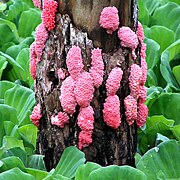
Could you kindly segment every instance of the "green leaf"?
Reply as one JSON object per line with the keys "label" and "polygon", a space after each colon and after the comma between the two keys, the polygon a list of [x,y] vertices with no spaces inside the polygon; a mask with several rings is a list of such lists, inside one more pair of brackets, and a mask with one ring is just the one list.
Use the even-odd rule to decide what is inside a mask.
{"label": "green leaf", "polygon": [[3,72],[3,71],[7,66],[8,62],[7,62],[5,57],[1,56],[0,57],[0,80]]}
{"label": "green leaf", "polygon": [[180,142],[180,124],[178,125],[177,125],[171,128],[171,129],[173,133]]}
{"label": "green leaf", "polygon": [[151,39],[145,38],[145,41],[144,41],[147,46],[146,46],[147,48],[146,53],[147,57],[146,55],[146,61],[148,65],[148,69],[153,69],[158,63],[159,61],[160,63],[160,48],[159,44],[155,41]]}
{"label": "green leaf", "polygon": [[159,25],[164,26],[174,31],[175,32],[179,24],[180,18],[180,8],[176,3],[170,2],[168,3],[163,6],[161,6],[155,10],[155,11],[152,18],[151,26],[154,25]]}
{"label": "green leaf", "polygon": [[89,178],[90,173],[95,170],[101,167],[100,165],[92,162],[88,162],[85,164],[80,166],[77,170],[75,176],[75,180],[82,180],[80,179],[84,180],[88,180]]}
{"label": "green leaf", "polygon": [[1,173],[10,169],[17,167],[22,170],[25,170],[25,166],[24,165],[20,159],[19,157],[12,156],[8,157],[7,157],[0,160],[4,163],[3,164],[0,168],[0,173]]}
{"label": "green leaf", "polygon": [[29,48],[24,48],[26,49],[22,49],[18,55],[16,59],[17,63],[19,63],[19,64],[24,70],[24,75],[23,73],[24,78],[22,80],[26,82],[29,86],[30,87],[33,83],[34,82],[30,74],[29,61]]}
{"label": "green leaf", "polygon": [[148,10],[146,6],[146,2],[143,0],[138,0],[138,5],[140,14],[139,12],[139,21],[144,25],[148,25],[149,23],[149,14]]}
{"label": "green leaf", "polygon": [[8,48],[5,53],[10,56],[14,59],[16,59],[16,58],[21,50],[25,48],[28,48],[28,45],[24,44],[18,44],[20,45],[15,45]]}
{"label": "green leaf", "polygon": [[7,5],[4,3],[0,2],[0,13],[4,11],[6,9]]}
{"label": "green leaf", "polygon": [[148,151],[141,159],[137,165],[137,169],[141,170],[142,171],[147,175],[147,179],[151,180],[164,179],[178,179],[180,176],[179,166],[180,152],[180,144],[173,140],[169,141],[167,141],[162,143],[156,147]]}
{"label": "green leaf", "polygon": [[0,24],[4,24],[8,25],[11,30],[14,34],[17,40],[19,39],[19,37],[17,29],[15,24],[10,21],[0,18]]}
{"label": "green leaf", "polygon": [[38,169],[26,168],[26,172],[31,175],[37,180],[41,180],[45,178],[48,174],[48,172],[39,170]]}
{"label": "green leaf", "polygon": [[3,98],[4,100],[4,95],[7,90],[12,88],[16,85],[12,82],[8,81],[0,81],[0,98]]}
{"label": "green leaf", "polygon": [[27,157],[26,152],[19,147],[14,147],[16,148],[7,149],[2,156],[2,158],[12,157],[11,156],[17,157],[22,161],[25,166],[26,166],[27,162]]}
{"label": "green leaf", "polygon": [[17,40],[15,35],[12,31],[10,27],[6,24],[0,24],[0,47],[4,44],[8,42],[13,42],[17,43]]}
{"label": "green leaf", "polygon": [[172,70],[174,75],[176,79],[180,86],[180,64],[179,66],[175,66]]}
{"label": "green leaf", "polygon": [[158,115],[164,115],[164,117],[168,119],[172,119],[175,120],[175,125],[180,124],[180,102],[180,94],[176,93],[164,93],[166,94],[161,94],[151,105],[151,107],[149,107],[149,116]]}
{"label": "green leaf", "polygon": [[85,156],[84,153],[77,149],[76,147],[73,146],[66,148],[64,151],[58,164],[53,175],[54,175],[58,174],[69,178],[73,178],[77,169],[80,165],[84,164],[85,160]]}
{"label": "green leaf", "polygon": [[41,170],[46,170],[45,165],[43,160],[44,156],[42,155],[36,155],[38,154],[30,156],[28,158],[28,163],[27,167]]}
{"label": "green leaf", "polygon": [[20,17],[19,21],[18,32],[20,37],[25,37],[23,38],[30,36],[37,26],[37,25],[41,23],[41,14],[39,10],[35,9],[31,9],[27,11],[25,11],[23,12]]}
{"label": "green leaf", "polygon": [[34,38],[32,37],[27,37],[21,41],[20,44],[27,44],[29,46],[34,42]]}
{"label": "green leaf", "polygon": [[11,180],[15,179],[30,180],[35,180],[35,179],[32,175],[22,172],[19,168],[15,167],[17,168],[14,168],[10,170],[4,172],[0,174],[0,180]]}
{"label": "green leaf", "polygon": [[37,133],[37,127],[31,124],[26,124],[28,125],[25,125],[19,128],[18,130],[20,134],[24,140],[30,143],[34,146],[34,148],[36,147]]}
{"label": "green leaf", "polygon": [[145,174],[141,171],[137,169],[133,168],[129,166],[119,166],[111,165],[113,166],[103,167],[96,170],[92,171],[89,177],[89,180],[97,180],[101,179],[106,180],[118,180],[122,179],[131,180],[145,180],[147,179]]}
{"label": "green leaf", "polygon": [[4,123],[4,128],[5,134],[6,136],[10,136],[13,129],[15,125],[13,122],[9,121],[4,121],[3,125]]}
{"label": "green leaf", "polygon": [[171,30],[163,26],[156,25],[149,28],[145,28],[144,31],[146,37],[150,39],[152,39],[157,42],[160,46],[160,53],[161,53],[169,46],[175,41],[175,33]]}
{"label": "green leaf", "polygon": [[30,123],[29,115],[29,111],[31,110],[35,103],[35,99],[34,92],[28,88],[18,85],[17,85],[11,89],[7,91],[6,90],[5,97],[5,104],[9,105],[16,108],[18,115],[19,124],[17,125],[22,125]]}

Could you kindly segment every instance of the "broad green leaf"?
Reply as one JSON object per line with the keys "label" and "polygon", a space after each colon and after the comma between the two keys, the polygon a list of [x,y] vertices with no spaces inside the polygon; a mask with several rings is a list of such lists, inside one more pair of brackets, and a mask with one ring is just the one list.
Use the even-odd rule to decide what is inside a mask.
{"label": "broad green leaf", "polygon": [[148,84],[148,86],[151,86],[149,87],[154,86],[158,86],[158,80],[155,73],[152,69],[149,69],[147,73],[147,79],[146,84]]}
{"label": "broad green leaf", "polygon": [[21,50],[25,48],[28,48],[28,45],[24,44],[18,44],[20,45],[15,45],[8,48],[5,53],[10,56],[14,59],[16,59],[16,58]]}
{"label": "broad green leaf", "polygon": [[135,165],[137,165],[142,156],[138,153],[136,153],[134,157],[135,159]]}
{"label": "broad green leaf", "polygon": [[166,179],[179,179],[180,175],[180,170],[179,172],[180,166],[179,162],[180,156],[180,144],[173,140],[171,140],[162,143],[156,147],[150,150],[142,157],[137,165],[137,169],[138,169],[144,172],[149,180]]}
{"label": "broad green leaf", "polygon": [[28,125],[25,125],[19,128],[18,130],[23,139],[27,141],[33,145],[35,149],[36,145],[37,133],[37,127],[31,124],[26,124]]}
{"label": "broad green leaf", "polygon": [[172,125],[173,127],[174,122],[173,120],[169,120],[167,119],[163,116],[151,116],[153,117],[148,117],[146,121],[146,128],[144,132],[139,133],[138,139],[139,143],[138,144],[140,152],[143,154],[148,150],[153,147],[155,146],[157,135],[159,133],[168,137],[173,137],[173,136],[171,129]]}
{"label": "broad green leaf", "polygon": [[0,24],[4,24],[8,25],[10,29],[11,29],[15,36],[18,41],[19,37],[17,29],[15,24],[10,21],[0,18]]}
{"label": "broad green leaf", "polygon": [[92,162],[87,162],[87,163],[80,166],[77,170],[75,176],[75,180],[79,180],[83,179],[84,180],[88,180],[89,178],[90,173],[95,170],[101,167],[100,165]]}
{"label": "broad green leaf", "polygon": [[6,79],[7,78],[12,81],[16,81],[18,79],[24,80],[23,79],[27,77],[23,77],[24,71],[24,69],[10,56],[2,52],[0,52],[0,55],[4,56],[7,60],[9,64],[8,63],[9,69],[6,71],[7,67],[4,72],[6,72]]}
{"label": "broad green leaf", "polygon": [[175,125],[180,124],[180,102],[180,94],[176,93],[166,93],[162,94],[153,102],[149,108],[149,116],[158,115],[164,115],[165,118],[169,119],[173,119],[175,121]]}
{"label": "broad green leaf", "polygon": [[26,172],[31,175],[37,180],[41,180],[45,178],[48,174],[48,172],[36,169],[28,168],[26,168]]}
{"label": "broad green leaf", "polygon": [[157,135],[155,145],[156,146],[162,142],[164,142],[170,140],[169,138],[159,133],[157,133]]}
{"label": "broad green leaf", "polygon": [[160,7],[156,9],[153,15],[151,25],[159,25],[164,26],[174,31],[175,32],[179,24],[180,20],[180,8],[176,3],[170,2],[164,5],[165,6],[160,6]]}
{"label": "broad green leaf", "polygon": [[17,40],[15,35],[7,24],[1,24],[0,22],[0,47],[4,44],[8,42],[13,42],[17,43]]}
{"label": "broad green leaf", "polygon": [[59,162],[55,170],[53,175],[54,175],[58,174],[69,178],[73,178],[77,169],[80,165],[84,164],[85,160],[85,156],[84,153],[77,149],[76,147],[72,146],[67,148],[66,148],[63,153]]}
{"label": "broad green leaf", "polygon": [[169,0],[170,2],[174,2],[179,5],[180,5],[180,1],[178,0]]}
{"label": "broad green leaf", "polygon": [[0,2],[0,13],[4,11],[6,9],[7,5],[4,3]]}
{"label": "broad green leaf", "polygon": [[4,164],[2,163],[4,162],[0,161],[0,167]]}
{"label": "broad green leaf", "polygon": [[12,82],[8,81],[0,81],[0,98],[3,98],[4,100],[4,95],[7,90],[12,88],[16,85]]}
{"label": "broad green leaf", "polygon": [[29,88],[33,83],[34,82],[30,74],[29,61],[29,48],[24,48],[26,49],[22,49],[18,55],[16,59],[17,63],[19,63],[22,68],[24,69],[24,74],[23,76],[27,78],[25,80],[25,78],[23,79],[27,84],[28,82]]}
{"label": "broad green leaf", "polygon": [[36,155],[38,154],[30,156],[28,158],[28,163],[27,167],[41,170],[46,170],[45,165],[43,160],[44,156],[42,155]]}
{"label": "broad green leaf", "polygon": [[15,125],[13,122],[9,121],[4,121],[3,125],[4,123],[4,129],[6,137],[7,136],[11,136],[11,133]]}
{"label": "broad green leaf", "polygon": [[18,115],[18,117],[19,125],[29,124],[27,123],[31,124],[30,122],[29,115],[29,111],[31,110],[35,103],[35,99],[34,92],[31,90],[25,87],[18,85],[17,85],[11,89],[7,91],[6,90],[5,97],[5,104],[9,105],[16,108]]}
{"label": "broad green leaf", "polygon": [[[173,59],[180,54],[180,40],[177,40],[177,41],[170,45],[162,54],[161,59],[161,63],[160,68],[162,76],[163,76],[167,83],[175,89],[178,90],[180,89],[180,87],[173,74],[169,63],[171,63]],[[178,59],[177,60],[178,62]]]}
{"label": "broad green leaf", "polygon": [[25,11],[23,12],[20,17],[19,22],[18,30],[19,36],[24,38],[30,36],[37,26],[37,25],[41,23],[41,14],[39,10],[35,9],[31,9],[27,11]]}
{"label": "broad green leaf", "polygon": [[148,25],[149,23],[149,14],[148,10],[146,6],[146,2],[143,0],[138,0],[138,5],[140,13],[139,16],[139,21],[144,25]]}
{"label": "broad green leaf", "polygon": [[25,173],[18,168],[17,167],[10,170],[4,172],[0,174],[0,180],[14,180],[12,179],[17,180],[15,179],[19,180],[17,179],[21,180],[19,179],[26,180],[35,180],[35,179],[32,175]]}
{"label": "broad green leaf", "polygon": [[3,164],[0,168],[0,173],[1,173],[10,169],[17,167],[22,170],[25,170],[25,167],[23,163],[19,157],[11,156],[9,157],[7,157],[0,160],[4,163]]}
{"label": "broad green leaf", "polygon": [[180,64],[179,66],[175,66],[172,70],[174,75],[176,79],[180,86]]}
{"label": "broad green leaf", "polygon": [[98,169],[91,172],[88,180],[97,180],[101,179],[106,180],[118,180],[122,179],[131,180],[145,180],[147,179],[145,174],[141,171],[132,167],[128,166],[121,166],[111,165],[113,166],[103,167]]}
{"label": "broad green leaf", "polygon": [[3,71],[7,66],[8,62],[7,62],[5,57],[1,56],[0,57],[0,79],[1,79]]}
{"label": "broad green leaf", "polygon": [[175,33],[171,30],[163,26],[155,25],[150,28],[146,28],[144,29],[145,35],[147,38],[152,39],[157,42],[160,46],[160,53],[161,53],[169,46],[175,41]]}
{"label": "broad green leaf", "polygon": [[13,42],[8,42],[4,44],[0,47],[0,52],[1,50],[4,54],[5,53],[7,49],[11,46],[15,45],[15,43]]}
{"label": "broad green leaf", "polygon": [[34,38],[32,37],[27,37],[21,41],[20,44],[27,44],[29,46],[34,42]]}
{"label": "broad green leaf", "polygon": [[147,47],[146,54],[146,61],[148,65],[148,69],[153,69],[158,63],[159,61],[160,63],[160,48],[159,44],[155,41],[151,39],[145,38],[145,41],[144,41],[147,46],[145,47]]}
{"label": "broad green leaf", "polygon": [[177,125],[171,128],[171,129],[173,133],[180,142],[180,124],[178,125]]}
{"label": "broad green leaf", "polygon": [[22,161],[25,166],[26,166],[27,162],[27,156],[25,151],[18,147],[14,147],[16,148],[7,149],[2,156],[2,158],[12,157],[11,156],[17,157]]}
{"label": "broad green leaf", "polygon": [[[147,3],[146,4],[147,10],[148,8],[149,15],[152,15],[156,8],[159,7],[160,4],[158,0],[147,0],[143,2]],[[140,13],[141,13],[141,12],[140,11]]]}

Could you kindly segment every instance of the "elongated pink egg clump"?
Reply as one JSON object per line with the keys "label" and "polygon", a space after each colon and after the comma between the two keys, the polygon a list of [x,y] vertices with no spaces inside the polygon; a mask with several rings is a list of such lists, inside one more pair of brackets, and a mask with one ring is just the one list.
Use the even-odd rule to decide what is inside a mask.
{"label": "elongated pink egg clump", "polygon": [[110,95],[115,95],[118,90],[120,87],[120,83],[122,78],[123,72],[121,69],[122,68],[116,67],[112,69],[110,73],[106,82],[106,88],[108,97]]}
{"label": "elongated pink egg clump", "polygon": [[33,2],[34,6],[40,9],[41,9],[42,3],[41,5],[41,0],[33,0]]}
{"label": "elongated pink egg clump", "polygon": [[92,57],[92,59],[90,72],[91,76],[93,79],[94,86],[97,88],[101,85],[103,81],[104,69],[104,65],[102,57],[102,50],[98,48],[97,49],[93,49],[91,53],[92,53],[91,59]]}
{"label": "elongated pink egg clump", "polygon": [[130,48],[132,51],[132,55],[134,59],[136,58],[135,51],[135,50],[137,47],[139,42],[138,41],[137,35],[128,27],[122,26],[124,27],[119,28],[118,32],[118,36],[121,41],[121,46],[123,47]]}
{"label": "elongated pink egg clump", "polygon": [[67,67],[70,74],[73,79],[77,78],[78,74],[79,75],[83,68],[82,58],[81,51],[80,47],[76,46],[72,46],[68,52],[66,60]]}
{"label": "elongated pink egg clump", "polygon": [[140,127],[144,126],[145,123],[148,116],[148,109],[146,105],[142,103],[138,103],[138,116],[136,122],[138,127]]}
{"label": "elongated pink egg clump", "polygon": [[145,59],[141,58],[141,64],[142,74],[141,83],[144,85],[146,83],[147,73],[148,69],[147,64]]}
{"label": "elongated pink egg clump", "polygon": [[57,2],[53,0],[44,0],[42,15],[42,21],[45,26],[49,31],[53,29],[54,29],[55,25],[55,13],[57,12],[58,2]]}
{"label": "elongated pink egg clump", "polygon": [[120,112],[120,103],[119,99],[117,95],[113,95],[115,96],[108,96],[105,101],[104,105],[103,114],[104,120],[106,123],[106,124],[112,128],[117,129],[120,125],[121,121]]}
{"label": "elongated pink egg clump", "polygon": [[146,87],[144,85],[140,85],[139,94],[139,102],[144,103],[146,100]]}
{"label": "elongated pink egg clump", "polygon": [[136,32],[138,38],[141,44],[142,43],[144,42],[144,31],[141,23],[138,21],[137,31]]}
{"label": "elongated pink egg clump", "polygon": [[137,100],[132,97],[133,96],[128,95],[124,100],[124,103],[126,111],[125,110],[126,119],[129,125],[132,125],[137,118]]}
{"label": "elongated pink egg clump", "polygon": [[99,19],[100,26],[106,29],[108,34],[112,34],[113,32],[114,31],[118,29],[119,23],[118,9],[115,7],[105,7],[102,11],[100,17],[100,21]]}
{"label": "elongated pink egg clump", "polygon": [[69,118],[67,114],[64,112],[59,112],[58,115],[54,116],[51,117],[51,124],[54,125],[55,125],[61,128],[64,128],[64,125],[69,122]]}
{"label": "elongated pink egg clump", "polygon": [[35,50],[37,55],[37,59],[39,63],[42,53],[42,52],[45,46],[45,42],[47,41],[48,37],[48,33],[43,23],[42,23],[38,25],[35,32],[36,37],[35,40]]}
{"label": "elongated pink egg clump", "polygon": [[77,123],[79,127],[80,127],[82,131],[89,131],[93,132],[92,131],[94,127],[93,128],[94,119],[94,115],[93,117],[94,112],[92,107],[90,106],[83,108],[80,109],[80,112],[78,116],[78,123]]}
{"label": "elongated pink egg clump", "polygon": [[89,146],[92,142],[92,133],[88,131],[87,132],[85,131],[81,131],[79,134],[79,139],[78,146],[81,151],[82,149],[83,148]]}
{"label": "elongated pink egg clump", "polygon": [[30,114],[30,119],[35,126],[39,127],[39,122],[42,116],[40,108],[40,104],[36,104],[38,105],[34,106],[34,108],[31,115]]}
{"label": "elongated pink egg clump", "polygon": [[33,42],[30,47],[30,73],[33,79],[35,80],[36,78],[36,67],[37,61],[35,49],[35,42]]}
{"label": "elongated pink egg clump", "polygon": [[77,105],[74,94],[74,90],[75,82],[71,76],[68,77],[62,82],[61,91],[60,99],[61,105],[63,109],[63,111],[69,114],[73,114],[75,111],[76,105]]}
{"label": "elongated pink egg clump", "polygon": [[140,84],[142,76],[142,71],[139,65],[135,64],[132,64],[130,68],[129,83],[130,91],[130,95],[136,99],[138,99],[139,95]]}
{"label": "elongated pink egg clump", "polygon": [[89,106],[90,103],[93,97],[94,89],[92,77],[91,77],[90,73],[86,72],[84,72],[80,74],[79,75],[76,81],[74,91],[76,101],[80,106],[81,107],[85,107]]}

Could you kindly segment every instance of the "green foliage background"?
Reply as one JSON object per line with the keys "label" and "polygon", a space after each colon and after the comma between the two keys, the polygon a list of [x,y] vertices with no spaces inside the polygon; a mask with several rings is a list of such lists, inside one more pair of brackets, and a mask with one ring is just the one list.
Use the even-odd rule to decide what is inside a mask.
{"label": "green foliage background", "polygon": [[85,154],[74,147],[70,147],[65,150],[57,167],[48,173],[45,167],[42,155],[35,154],[36,141],[37,137],[37,129],[30,121],[29,116],[35,103],[35,96],[33,90],[33,80],[30,75],[29,70],[29,46],[34,40],[34,31],[36,27],[41,21],[41,11],[33,7],[32,0],[11,0],[6,3],[0,3],[0,133],[0,180],[3,179],[35,179],[39,180],[44,179],[67,179],[84,180],[89,179],[91,180],[100,179],[179,179],[180,177],[180,147],[179,143],[180,137],[180,48],[180,0],[138,0],[139,12],[139,20],[143,25],[146,37],[147,51],[148,75],[146,84],[147,90],[147,99],[146,103],[149,109],[149,115],[145,126],[138,130],[138,147],[136,157],[136,168],[125,166],[114,166],[102,167],[96,163],[88,162],[85,163]]}

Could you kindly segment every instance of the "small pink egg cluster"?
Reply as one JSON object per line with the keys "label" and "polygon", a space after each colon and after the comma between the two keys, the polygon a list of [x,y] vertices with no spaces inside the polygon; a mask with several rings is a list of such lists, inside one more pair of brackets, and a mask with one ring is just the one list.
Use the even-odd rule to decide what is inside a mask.
{"label": "small pink egg cluster", "polygon": [[66,59],[66,64],[70,75],[62,82],[61,91],[60,97],[59,97],[63,111],[69,115],[72,115],[76,110],[76,106],[79,105],[80,107],[80,111],[78,117],[78,123],[77,123],[81,130],[79,134],[79,149],[86,147],[92,143],[92,134],[94,127],[93,125],[94,121],[94,115],[93,117],[94,112],[92,107],[89,105],[92,100],[95,86],[97,88],[102,84],[104,72],[104,65],[101,52],[99,48],[92,50],[92,60],[91,65],[90,72],[83,71],[83,66],[84,68],[80,47],[76,46],[72,46],[69,50]]}
{"label": "small pink egg cluster", "polygon": [[144,32],[141,24],[138,22],[137,32],[136,32],[138,39],[139,40],[141,49],[140,50],[140,54],[141,66],[140,66],[136,64],[132,64],[130,68],[129,82],[130,94],[125,98],[124,103],[126,111],[126,113],[125,111],[127,122],[130,124],[128,125],[132,125],[135,120],[138,127],[141,127],[145,125],[146,119],[148,115],[148,109],[146,105],[144,104],[146,100],[146,90],[145,85],[147,73],[147,64],[145,60],[146,56],[146,46],[143,41],[144,41]]}
{"label": "small pink egg cluster", "polygon": [[31,115],[30,114],[30,119],[35,126],[39,127],[39,122],[42,117],[40,106],[40,104],[36,104],[38,105],[34,106],[34,108]]}
{"label": "small pink egg cluster", "polygon": [[108,96],[105,100],[103,112],[104,121],[105,121],[107,125],[114,129],[117,129],[120,125],[121,121],[120,108],[120,103],[119,98],[116,94],[116,93],[120,87],[120,83],[122,78],[123,72],[120,67],[116,67],[112,69],[109,75],[107,80],[106,81],[106,88],[107,96]]}

